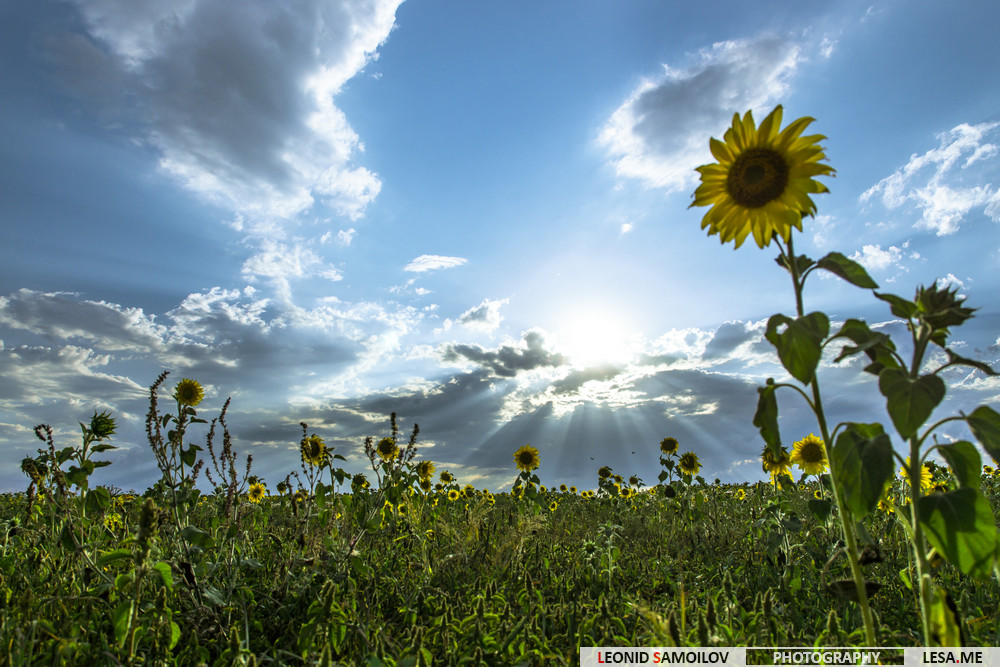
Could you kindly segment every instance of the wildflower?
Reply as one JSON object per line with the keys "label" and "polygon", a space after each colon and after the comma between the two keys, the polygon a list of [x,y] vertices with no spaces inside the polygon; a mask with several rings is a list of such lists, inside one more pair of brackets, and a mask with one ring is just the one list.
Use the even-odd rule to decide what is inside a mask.
{"label": "wildflower", "polygon": [[770,446],[765,446],[761,454],[762,464],[762,469],[770,474],[774,478],[783,475],[789,475],[789,465],[791,461],[791,457],[786,448],[782,446],[778,455],[775,455]]}
{"label": "wildflower", "polygon": [[306,501],[307,496],[306,492],[302,489],[298,489],[295,493],[293,497],[293,501],[297,503]]}
{"label": "wildflower", "polygon": [[819,499],[819,500],[823,499],[823,493],[822,491],[817,489],[814,493],[814,498]]}
{"label": "wildflower", "polygon": [[662,454],[670,456],[677,453],[679,444],[676,438],[668,437],[662,440],[660,444],[660,450]]}
{"label": "wildflower", "polygon": [[540,465],[539,451],[528,443],[518,449],[514,454],[514,460],[517,468],[525,472],[529,472]]}
{"label": "wildflower", "polygon": [[103,522],[106,528],[110,530],[119,530],[123,528],[123,523],[121,515],[117,513],[110,513],[105,516]]}
{"label": "wildflower", "polygon": [[436,469],[435,464],[429,460],[423,460],[418,463],[416,467],[416,473],[419,479],[422,480],[430,481]]}
{"label": "wildflower", "polygon": [[[926,461],[921,468],[920,488],[923,493],[929,491],[932,487],[932,473]],[[910,459],[908,456],[906,459],[906,464],[899,470],[902,476],[909,484],[910,480],[909,475]]]}
{"label": "wildflower", "polygon": [[680,456],[678,464],[681,471],[686,474],[693,475],[699,472],[701,467],[701,463],[696,454],[692,452],[687,452]]}
{"label": "wildflower", "polygon": [[736,491],[736,498],[741,501],[745,500],[746,498],[746,493],[744,489],[741,488]]}
{"label": "wildflower", "polygon": [[825,472],[828,467],[825,445],[822,439],[812,434],[795,443],[790,458],[791,463],[795,464],[807,474],[819,474]]}
{"label": "wildflower", "polygon": [[400,453],[394,438],[386,437],[379,442],[376,448],[376,452],[382,461],[391,461]]}
{"label": "wildflower", "polygon": [[983,465],[983,473],[989,475],[995,474],[994,473],[994,469],[992,466],[988,465]]}
{"label": "wildflower", "polygon": [[266,494],[266,489],[263,483],[250,483],[249,490],[249,500],[254,503],[259,503]]}
{"label": "wildflower", "polygon": [[454,489],[450,489],[448,493],[448,501],[457,501],[461,495],[458,490]]}
{"label": "wildflower", "polygon": [[713,206],[702,219],[702,229],[708,228],[709,235],[719,234],[722,244],[733,240],[737,249],[751,233],[759,248],[767,246],[775,234],[787,242],[793,226],[801,231],[801,220],[804,215],[815,215],[816,207],[809,194],[829,192],[827,188],[812,177],[833,175],[833,168],[818,162],[826,157],[818,142],[826,137],[819,135],[799,136],[814,119],[806,117],[799,118],[779,132],[783,108],[779,105],[757,127],[749,110],[741,119],[737,113],[722,142],[712,137],[710,144],[711,153],[719,162],[697,167],[702,182],[695,191],[692,206]]}
{"label": "wildflower", "polygon": [[435,538],[435,534],[433,530],[434,529],[429,529],[425,531],[425,535],[427,540],[432,540]]}
{"label": "wildflower", "polygon": [[116,421],[109,412],[102,412],[99,414],[95,411],[90,423],[89,429],[92,434],[99,439],[111,436],[115,432],[116,426]]}
{"label": "wildflower", "polygon": [[439,478],[442,483],[447,484],[454,482],[455,480],[454,476],[446,470],[445,470],[440,473]]}
{"label": "wildflower", "polygon": [[201,385],[196,380],[188,379],[183,379],[176,385],[173,396],[180,405],[193,407],[198,405],[202,400],[204,396],[204,391]]}
{"label": "wildflower", "polygon": [[315,467],[323,466],[328,460],[328,450],[324,441],[316,435],[312,435],[303,439],[300,444],[301,458],[303,462]]}
{"label": "wildflower", "polygon": [[879,499],[877,506],[879,510],[887,514],[893,514],[895,510],[894,506],[891,500],[887,499]]}

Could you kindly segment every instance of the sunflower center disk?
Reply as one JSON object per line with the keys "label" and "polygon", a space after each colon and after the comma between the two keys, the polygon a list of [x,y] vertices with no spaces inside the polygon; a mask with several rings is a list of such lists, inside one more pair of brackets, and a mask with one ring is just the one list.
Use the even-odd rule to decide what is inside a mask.
{"label": "sunflower center disk", "polygon": [[781,196],[788,184],[789,176],[789,167],[783,156],[775,150],[761,148],[752,148],[738,156],[730,169],[727,179],[727,191],[736,203],[747,208],[758,208]]}

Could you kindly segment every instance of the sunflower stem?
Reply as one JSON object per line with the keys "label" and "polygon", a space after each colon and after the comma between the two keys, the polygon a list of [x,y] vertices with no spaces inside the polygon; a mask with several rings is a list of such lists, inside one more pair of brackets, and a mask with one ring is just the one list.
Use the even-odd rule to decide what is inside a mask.
{"label": "sunflower stem", "polygon": [[[841,483],[832,454],[832,444],[821,396],[818,377],[815,373],[809,383],[813,396],[812,407],[818,422],[829,463],[835,503],[837,507],[847,548],[848,558],[857,593],[858,603],[861,609],[867,646],[877,646],[872,613],[868,599],[864,576],[860,564],[856,532],[848,509],[843,505]],[[797,316],[801,318],[805,313],[803,299],[803,281],[799,273],[794,253],[792,233],[790,229],[787,244],[787,254],[778,240],[777,244],[785,260],[791,274],[796,301]]]}

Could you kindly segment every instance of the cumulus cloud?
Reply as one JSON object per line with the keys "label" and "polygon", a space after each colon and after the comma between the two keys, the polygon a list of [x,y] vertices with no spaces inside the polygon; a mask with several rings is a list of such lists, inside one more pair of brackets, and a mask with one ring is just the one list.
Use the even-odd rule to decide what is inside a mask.
{"label": "cumulus cloud", "polygon": [[487,349],[477,345],[453,344],[444,346],[442,352],[442,360],[446,362],[456,362],[467,361],[489,370],[497,377],[509,378],[516,376],[519,372],[528,371],[544,367],[557,367],[567,363],[567,359],[561,354],[547,350],[545,334],[538,330],[529,330],[522,335],[522,339],[516,344],[504,344],[495,349]]}
{"label": "cumulus cloud", "polygon": [[382,187],[378,176],[353,161],[364,146],[333,99],[345,82],[363,69],[389,35],[400,0],[306,0],[289,4],[254,0],[238,3],[199,0],[132,2],[125,0],[75,0],[87,34],[49,42],[74,45],[75,53],[86,52],[87,58],[76,58],[64,48],[53,49],[67,73],[77,78],[81,87],[119,85],[129,106],[118,110],[132,127],[138,121],[145,140],[160,152],[160,166],[190,188],[229,208],[260,217],[289,217],[309,208],[318,198],[352,220],[360,217]]}
{"label": "cumulus cloud", "polygon": [[404,271],[411,272],[421,273],[435,270],[451,268],[466,264],[468,260],[466,258],[424,254],[414,259],[405,266]]}
{"label": "cumulus cloud", "polygon": [[936,135],[941,145],[920,155],[913,154],[908,163],[861,194],[862,203],[878,196],[887,208],[892,210],[910,203],[921,212],[921,217],[913,226],[933,231],[940,237],[957,232],[964,217],[975,208],[983,207],[986,215],[996,222],[1000,222],[1000,193],[990,184],[965,185],[964,177],[975,178],[979,172],[972,166],[986,167],[980,163],[993,161],[999,151],[997,145],[988,141],[1000,124],[995,122],[972,125],[963,123],[946,132]]}
{"label": "cumulus cloud", "polygon": [[457,319],[460,324],[468,328],[489,333],[496,330],[504,318],[500,313],[500,308],[510,302],[508,298],[503,299],[484,299],[481,304],[466,311]]}
{"label": "cumulus cloud", "polygon": [[639,179],[651,186],[676,191],[687,188],[695,178],[694,168],[709,158],[708,141],[710,136],[718,136],[729,123],[734,113],[753,109],[759,120],[784,95],[803,55],[800,45],[781,37],[766,35],[750,40],[736,40],[717,43],[699,52],[693,63],[685,67],[664,66],[661,77],[644,81],[614,113],[605,125],[599,139],[611,159],[619,175]]}

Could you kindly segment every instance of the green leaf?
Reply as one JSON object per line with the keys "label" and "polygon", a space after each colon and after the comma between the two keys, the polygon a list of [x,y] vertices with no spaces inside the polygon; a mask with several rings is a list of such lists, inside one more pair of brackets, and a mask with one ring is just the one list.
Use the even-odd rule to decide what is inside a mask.
{"label": "green leaf", "polygon": [[998,548],[997,531],[992,510],[989,502],[977,488],[962,488],[955,491],[933,494],[920,498],[917,506],[919,519],[929,542],[943,556],[965,574],[985,578],[991,575]]}
{"label": "green leaf", "polygon": [[[794,377],[804,384],[810,384],[822,353],[822,344],[829,331],[829,321],[826,315],[820,312],[815,312],[793,320],[783,315],[774,315],[769,320],[765,336],[775,347],[785,369]],[[787,326],[783,332],[777,333],[780,326]]]}
{"label": "green leaf", "polygon": [[[800,276],[804,275],[807,270],[816,263],[806,255],[800,255],[795,257],[796,273]],[[782,254],[775,258],[777,264],[791,273],[790,266],[786,256]]]}
{"label": "green leaf", "polygon": [[831,466],[842,485],[845,505],[857,519],[861,519],[874,509],[887,481],[893,476],[892,442],[880,424],[849,423],[844,431],[838,436],[831,455]]}
{"label": "green leaf", "polygon": [[117,549],[106,553],[99,557],[96,563],[98,567],[103,567],[122,560],[131,560],[132,556],[131,550],[122,548],[124,549]]}
{"label": "green leaf", "polygon": [[121,648],[124,644],[129,630],[132,602],[131,600],[127,599],[119,603],[112,613],[112,618],[116,641]]}
{"label": "green leaf", "polygon": [[205,549],[211,548],[214,544],[214,540],[210,534],[192,525],[187,525],[181,532],[181,536],[189,543]]}
{"label": "green leaf", "polygon": [[963,357],[946,348],[945,350],[949,358],[948,365],[963,365],[972,367],[982,371],[989,376],[998,376],[1000,374],[995,371],[986,363]]}
{"label": "green leaf", "polygon": [[838,252],[831,252],[817,262],[817,267],[828,271],[856,286],[868,289],[878,288],[878,284],[872,279],[862,265],[850,259]]}
{"label": "green leaf", "polygon": [[68,551],[75,551],[77,547],[76,541],[69,523],[63,525],[63,527],[60,533],[60,541],[64,549]]}
{"label": "green leaf", "polygon": [[807,504],[810,511],[819,521],[826,521],[830,514],[832,508],[832,504],[829,500],[813,498],[809,500]]}
{"label": "green leaf", "polygon": [[903,370],[887,368],[879,374],[879,390],[887,399],[887,408],[894,425],[902,438],[907,439],[916,434],[918,428],[924,423],[944,397],[946,390],[945,382],[937,375],[923,375],[914,380]]}
{"label": "green leaf", "polygon": [[179,626],[177,623],[171,620],[170,622],[171,630],[171,638],[169,644],[169,649],[171,650],[175,647],[179,640],[181,633]]}
{"label": "green leaf", "polygon": [[961,487],[979,488],[982,469],[982,463],[980,455],[973,444],[967,441],[961,441],[951,444],[939,446],[943,457],[951,468]]}
{"label": "green leaf", "polygon": [[67,481],[78,487],[84,487],[87,483],[87,479],[90,473],[85,469],[75,466],[71,466],[69,471],[66,474]]}
{"label": "green leaf", "polygon": [[164,585],[169,592],[173,592],[173,579],[170,564],[164,561],[161,561],[152,566],[155,571],[159,574]]}
{"label": "green leaf", "polygon": [[185,466],[191,467],[195,465],[197,454],[197,452],[203,449],[197,445],[192,445],[185,450],[182,448],[180,457]]}
{"label": "green leaf", "polygon": [[845,358],[865,351],[871,360],[875,361],[880,351],[883,355],[895,348],[888,335],[872,331],[864,321],[853,319],[847,319],[839,331],[832,337],[831,341],[838,338],[847,338],[856,344],[855,346],[845,345],[840,354],[834,361],[839,362]]}
{"label": "green leaf", "polygon": [[983,447],[990,455],[996,463],[1000,464],[1000,413],[987,406],[980,406],[965,418],[973,434]]}
{"label": "green leaf", "polygon": [[87,491],[86,496],[85,505],[88,512],[95,513],[99,511],[107,509],[111,504],[110,494],[106,488],[100,487]]}
{"label": "green leaf", "polygon": [[94,445],[90,449],[90,453],[100,453],[104,451],[117,449],[117,447],[113,445],[106,443],[99,443]]}
{"label": "green leaf", "polygon": [[878,298],[890,304],[891,312],[898,317],[910,320],[918,310],[917,304],[913,302],[892,294],[883,293],[881,294],[877,292],[873,294]]}
{"label": "green leaf", "polygon": [[776,398],[774,394],[777,388],[772,379],[768,378],[766,387],[758,387],[759,399],[756,413],[753,420],[754,426],[758,427],[761,435],[767,445],[777,452],[781,446],[780,436],[778,424],[778,408]]}
{"label": "green leaf", "polygon": [[931,626],[931,632],[939,646],[946,647],[959,647],[963,645],[956,606],[945,589],[934,586],[934,598],[931,604],[930,614]]}

